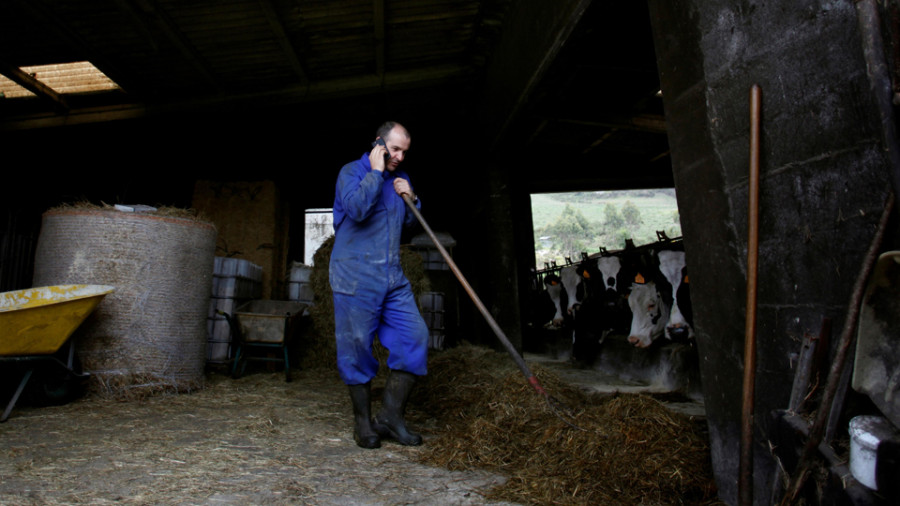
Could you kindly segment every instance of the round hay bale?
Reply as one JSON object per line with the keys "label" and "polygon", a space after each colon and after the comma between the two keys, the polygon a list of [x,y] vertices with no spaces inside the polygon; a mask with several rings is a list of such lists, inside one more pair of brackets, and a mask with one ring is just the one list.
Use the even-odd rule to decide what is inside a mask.
{"label": "round hay bale", "polygon": [[84,283],[113,285],[117,290],[109,295],[79,330],[76,349],[86,371],[91,372],[91,389],[116,396],[132,396],[167,390],[184,391],[202,386],[207,341],[206,320],[212,284],[216,231],[211,223],[191,219],[103,210],[59,209],[45,212],[36,250],[34,286]]}

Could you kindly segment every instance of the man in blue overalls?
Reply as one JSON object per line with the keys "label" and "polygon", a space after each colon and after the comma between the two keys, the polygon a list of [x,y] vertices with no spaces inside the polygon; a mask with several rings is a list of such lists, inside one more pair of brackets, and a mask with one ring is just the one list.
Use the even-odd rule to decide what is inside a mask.
{"label": "man in blue overalls", "polygon": [[[331,256],[329,274],[334,300],[338,373],[349,387],[354,413],[354,438],[359,447],[378,448],[382,438],[392,438],[404,445],[421,445],[422,436],[408,431],[404,419],[406,401],[417,377],[426,374],[428,330],[418,310],[410,285],[401,268],[399,245],[402,228],[416,220],[401,197],[404,193],[411,196],[419,209],[420,203],[413,193],[407,175],[398,169],[410,145],[410,136],[402,125],[388,121],[376,131],[376,141],[383,140],[383,145],[376,143],[370,152],[343,167],[338,177],[333,211],[334,215],[335,242]],[[386,385],[381,409],[373,420],[370,416],[370,383],[380,365],[371,353],[375,334],[390,353],[387,362],[390,372]]]}

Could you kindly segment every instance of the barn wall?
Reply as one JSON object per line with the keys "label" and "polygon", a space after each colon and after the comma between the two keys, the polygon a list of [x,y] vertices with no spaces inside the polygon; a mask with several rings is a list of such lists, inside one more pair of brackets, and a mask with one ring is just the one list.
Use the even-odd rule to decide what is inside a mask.
{"label": "barn wall", "polygon": [[877,110],[866,74],[853,2],[832,0],[799,0],[795,2],[760,2],[717,0],[649,0],[675,178],[692,286],[702,378],[710,431],[713,463],[721,499],[736,503],[740,430],[746,273],[747,181],[749,143],[748,92],[754,82],[762,87],[761,219],[755,438],[755,503],[764,504],[774,468],[763,438],[767,412],[787,406],[792,378],[790,355],[798,351],[803,334],[817,334],[823,317],[833,317],[836,330],[842,326],[850,291],[889,191],[889,164],[884,152]]}
{"label": "barn wall", "polygon": [[[477,242],[483,246],[480,256],[481,260],[473,268],[475,279],[468,279],[475,291],[513,346],[521,350],[522,343],[521,318],[517,294],[518,290],[517,270],[519,249],[516,240],[516,212],[509,171],[511,167],[495,164],[488,164],[483,182],[487,193],[477,207],[473,227]],[[499,340],[474,305],[464,304],[463,308],[470,307],[475,341],[496,347],[500,346]],[[465,276],[471,276],[464,271]]]}
{"label": "barn wall", "polygon": [[222,182],[202,180],[196,183],[193,204],[196,209],[217,226],[216,255],[245,259],[263,268],[262,287],[263,298],[286,299],[285,281],[287,272],[288,230],[288,216],[287,207],[277,186],[271,181],[235,182]]}

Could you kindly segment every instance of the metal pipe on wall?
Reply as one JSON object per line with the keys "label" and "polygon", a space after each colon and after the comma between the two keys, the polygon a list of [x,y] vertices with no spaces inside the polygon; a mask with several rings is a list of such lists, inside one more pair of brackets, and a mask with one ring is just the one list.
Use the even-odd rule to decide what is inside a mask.
{"label": "metal pipe on wall", "polygon": [[748,222],[746,312],[742,417],[742,422],[738,488],[740,505],[751,505],[753,501],[753,430],[756,360],[756,317],[759,232],[759,161],[761,90],[755,83],[750,90],[750,150],[748,192]]}

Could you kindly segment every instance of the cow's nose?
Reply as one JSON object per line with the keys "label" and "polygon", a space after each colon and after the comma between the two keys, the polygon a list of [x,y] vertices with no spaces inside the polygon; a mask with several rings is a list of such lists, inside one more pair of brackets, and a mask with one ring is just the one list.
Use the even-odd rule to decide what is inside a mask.
{"label": "cow's nose", "polygon": [[671,339],[682,339],[686,338],[688,333],[687,328],[680,325],[676,325],[668,328],[668,332]]}
{"label": "cow's nose", "polygon": [[614,287],[616,283],[616,282],[615,278],[611,277],[609,277],[607,281],[607,285],[610,287]]}

